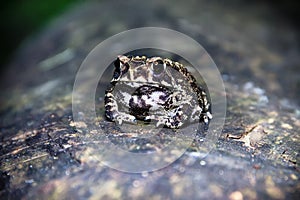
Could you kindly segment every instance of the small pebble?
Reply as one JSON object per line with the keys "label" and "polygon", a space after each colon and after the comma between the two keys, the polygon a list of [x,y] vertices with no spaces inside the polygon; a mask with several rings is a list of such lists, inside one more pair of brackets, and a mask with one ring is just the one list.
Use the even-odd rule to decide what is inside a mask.
{"label": "small pebble", "polygon": [[201,167],[202,166],[206,165],[206,161],[202,160],[200,162]]}
{"label": "small pebble", "polygon": [[234,191],[236,192],[232,192],[229,196],[229,199],[232,200],[243,200],[243,194],[239,191]]}

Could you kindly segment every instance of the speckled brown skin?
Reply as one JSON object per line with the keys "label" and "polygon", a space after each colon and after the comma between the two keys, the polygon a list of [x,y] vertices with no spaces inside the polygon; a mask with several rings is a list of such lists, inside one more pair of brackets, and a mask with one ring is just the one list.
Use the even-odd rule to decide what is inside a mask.
{"label": "speckled brown skin", "polygon": [[[206,93],[202,88],[197,85],[197,82],[193,75],[181,64],[168,59],[164,59],[160,57],[156,57],[148,58],[144,56],[119,56],[115,62],[115,70],[111,82],[111,86],[105,91],[105,114],[108,120],[119,122],[120,125],[123,121],[127,122],[136,123],[136,119],[139,119],[147,121],[151,119],[157,121],[157,125],[161,124],[171,128],[178,128],[182,126],[187,118],[192,115],[191,121],[199,120],[207,124],[212,117],[210,110],[210,104],[208,101]],[[115,85],[119,83],[127,85],[140,91],[132,94],[127,94],[128,97],[127,102],[122,100],[124,97],[120,99],[114,96]],[[129,110],[129,113],[121,112],[118,107],[119,102],[124,103]],[[190,92],[194,93],[197,99],[195,103],[190,103],[187,99],[191,97]],[[173,77],[169,70],[169,68],[179,72],[180,77]],[[191,107],[190,112],[192,113],[184,113],[182,107],[186,105],[186,107]],[[149,114],[149,111],[155,107],[159,107],[156,112],[158,114]],[[198,116],[194,116],[196,112]],[[133,86],[134,83],[138,86]],[[179,90],[180,87],[184,88]]]}

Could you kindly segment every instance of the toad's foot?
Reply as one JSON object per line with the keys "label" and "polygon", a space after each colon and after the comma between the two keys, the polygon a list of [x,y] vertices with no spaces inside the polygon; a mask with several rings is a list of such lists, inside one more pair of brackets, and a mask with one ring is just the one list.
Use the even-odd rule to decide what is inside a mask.
{"label": "toad's foot", "polygon": [[114,120],[112,121],[115,121],[118,125],[122,125],[123,122],[125,122],[133,124],[137,124],[137,122],[136,118],[132,115],[124,113],[118,113]]}
{"label": "toad's foot", "polygon": [[212,114],[209,112],[205,112],[207,113],[202,113],[200,117],[201,122],[202,121],[206,124],[208,124],[210,122],[208,121],[212,119]]}

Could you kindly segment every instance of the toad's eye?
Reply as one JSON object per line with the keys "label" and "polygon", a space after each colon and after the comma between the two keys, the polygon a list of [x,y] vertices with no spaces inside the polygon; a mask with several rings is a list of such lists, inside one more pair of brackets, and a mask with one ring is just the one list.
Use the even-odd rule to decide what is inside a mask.
{"label": "toad's eye", "polygon": [[118,79],[121,73],[121,71],[120,64],[121,64],[119,59],[118,59],[114,62],[115,70],[113,76],[114,79]]}
{"label": "toad's eye", "polygon": [[125,64],[121,64],[121,66],[120,66],[122,74],[128,73],[127,72],[129,68],[129,64],[127,63],[123,63]]}
{"label": "toad's eye", "polygon": [[163,72],[164,72],[166,66],[162,60],[159,60],[155,61],[152,65],[152,70],[154,74],[155,75],[159,75]]}
{"label": "toad's eye", "polygon": [[115,62],[114,61],[115,70],[113,76],[114,79],[118,79],[119,77],[127,72],[129,68],[129,65],[127,61],[123,61],[119,59],[121,58],[117,58]]}

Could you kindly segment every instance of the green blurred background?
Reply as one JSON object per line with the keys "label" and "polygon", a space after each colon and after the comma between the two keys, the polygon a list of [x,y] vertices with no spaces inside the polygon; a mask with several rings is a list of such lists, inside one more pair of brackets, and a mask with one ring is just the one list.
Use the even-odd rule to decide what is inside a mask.
{"label": "green blurred background", "polygon": [[3,70],[3,65],[7,64],[13,55],[13,53],[19,46],[25,38],[35,33],[36,33],[44,27],[56,17],[75,4],[83,0],[11,0],[7,1],[1,1],[0,12],[1,38],[1,45],[0,62],[1,70]]}
{"label": "green blurred background", "polygon": [[[2,71],[4,66],[11,60],[15,51],[28,36],[32,36],[32,37],[45,27],[51,21],[71,7],[80,2],[84,2],[84,0],[11,0],[9,1],[2,1],[0,8],[1,42],[0,65],[0,72]],[[289,23],[291,22],[300,28],[299,12],[300,14],[298,1],[292,0],[281,1],[277,0],[269,1],[265,0],[262,2],[266,3],[274,9],[279,15],[284,15]],[[247,4],[247,1],[230,0],[230,3]],[[261,1],[257,0],[254,3],[261,3]],[[224,2],[220,1],[220,3],[225,3],[228,1]]]}

